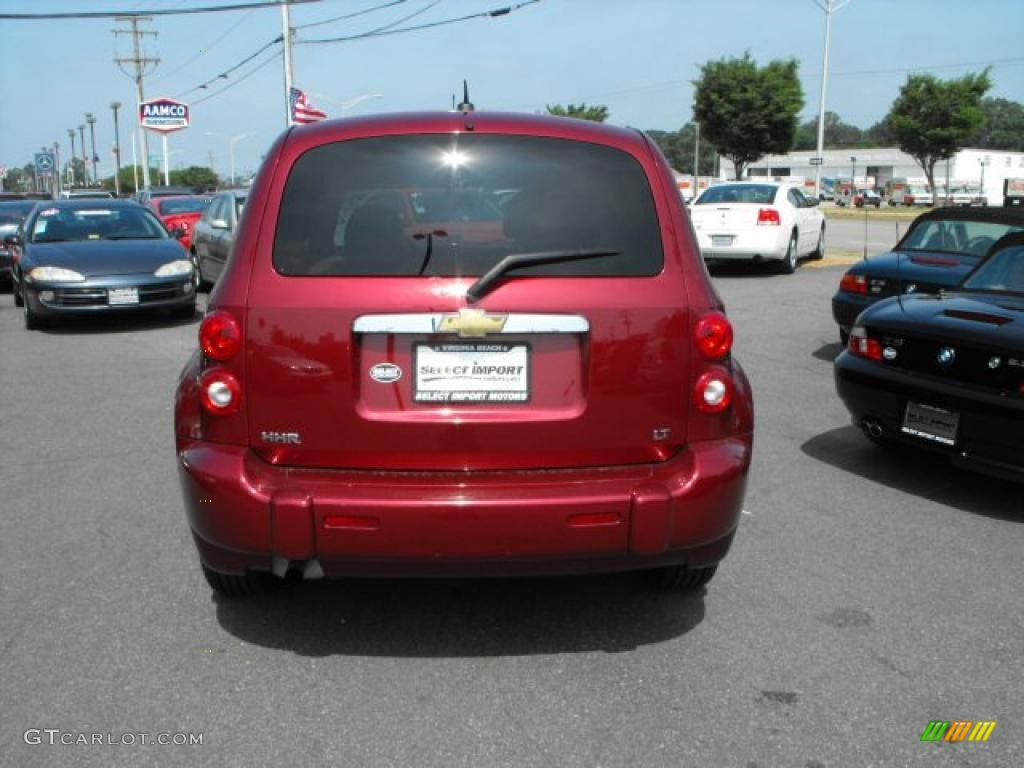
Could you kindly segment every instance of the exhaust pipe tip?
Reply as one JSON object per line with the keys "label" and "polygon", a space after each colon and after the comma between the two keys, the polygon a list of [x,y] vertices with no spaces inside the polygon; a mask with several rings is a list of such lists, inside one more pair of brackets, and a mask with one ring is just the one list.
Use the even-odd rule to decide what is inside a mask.
{"label": "exhaust pipe tip", "polygon": [[872,438],[880,438],[883,434],[883,429],[878,421],[865,419],[860,424],[862,430],[864,434]]}

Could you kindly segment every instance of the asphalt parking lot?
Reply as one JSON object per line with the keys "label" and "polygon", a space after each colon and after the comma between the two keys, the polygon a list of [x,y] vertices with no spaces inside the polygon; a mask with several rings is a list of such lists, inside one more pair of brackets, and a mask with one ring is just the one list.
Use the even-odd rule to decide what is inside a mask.
{"label": "asphalt parking lot", "polygon": [[[177,373],[193,347],[197,323],[158,318],[77,324],[43,332],[26,333],[9,294],[0,295],[0,754],[2,766],[96,765],[573,766],[1024,766],[1024,495],[1021,487],[954,470],[932,457],[874,448],[850,425],[832,385],[831,359],[840,351],[828,304],[842,270],[802,268],[791,277],[745,266],[725,265],[714,274],[737,330],[737,354],[753,382],[758,424],[747,505],[735,546],[707,590],[688,596],[654,594],[629,576],[492,581],[295,583],[248,602],[214,598],[201,576],[179,498],[173,453],[171,399]],[[59,745],[26,744],[27,729],[56,729],[62,734],[202,734],[202,745]],[[920,736],[930,720],[998,720],[988,743],[921,743]]]}

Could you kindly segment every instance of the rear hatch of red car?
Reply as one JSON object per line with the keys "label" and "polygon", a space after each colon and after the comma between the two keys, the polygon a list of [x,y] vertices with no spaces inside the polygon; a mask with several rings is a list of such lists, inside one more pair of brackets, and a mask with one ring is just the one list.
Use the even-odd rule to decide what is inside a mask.
{"label": "rear hatch of red car", "polygon": [[654,158],[617,147],[562,138],[479,132],[383,136],[327,143],[304,152],[288,170],[279,210],[268,210],[250,279],[245,324],[246,351],[245,398],[250,443],[264,459],[283,466],[376,470],[528,470],[641,464],[667,459],[684,443],[688,410],[691,322],[663,198],[652,183]]}

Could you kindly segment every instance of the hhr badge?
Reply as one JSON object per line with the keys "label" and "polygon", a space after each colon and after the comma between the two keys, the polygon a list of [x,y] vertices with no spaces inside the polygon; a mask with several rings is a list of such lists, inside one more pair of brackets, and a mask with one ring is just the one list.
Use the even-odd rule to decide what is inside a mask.
{"label": "hhr badge", "polygon": [[262,431],[261,438],[264,442],[278,444],[302,445],[302,440],[301,435],[296,432],[282,432]]}
{"label": "hhr badge", "polygon": [[508,319],[508,314],[490,314],[483,310],[463,308],[456,314],[447,314],[443,315],[436,329],[439,332],[456,332],[460,338],[476,338],[483,337],[490,333],[501,333]]}

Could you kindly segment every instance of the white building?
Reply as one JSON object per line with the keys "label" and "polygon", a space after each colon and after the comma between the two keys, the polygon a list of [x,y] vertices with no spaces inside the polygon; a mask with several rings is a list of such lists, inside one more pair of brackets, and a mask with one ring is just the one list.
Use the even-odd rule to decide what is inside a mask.
{"label": "white building", "polygon": [[[991,205],[1002,204],[1003,182],[1005,178],[1024,178],[1024,152],[964,148],[948,160],[936,163],[934,177],[941,196],[946,183],[980,185],[984,176],[983,192]],[[821,178],[848,181],[853,178],[856,185],[882,187],[892,178],[924,179],[924,172],[911,156],[895,148],[826,149],[823,153]],[[776,156],[767,156],[748,166],[744,173],[750,178],[769,177],[802,177],[813,183],[815,168],[810,161],[817,155],[813,149]],[[735,177],[733,165],[727,158],[721,157],[721,178],[727,179]]]}

